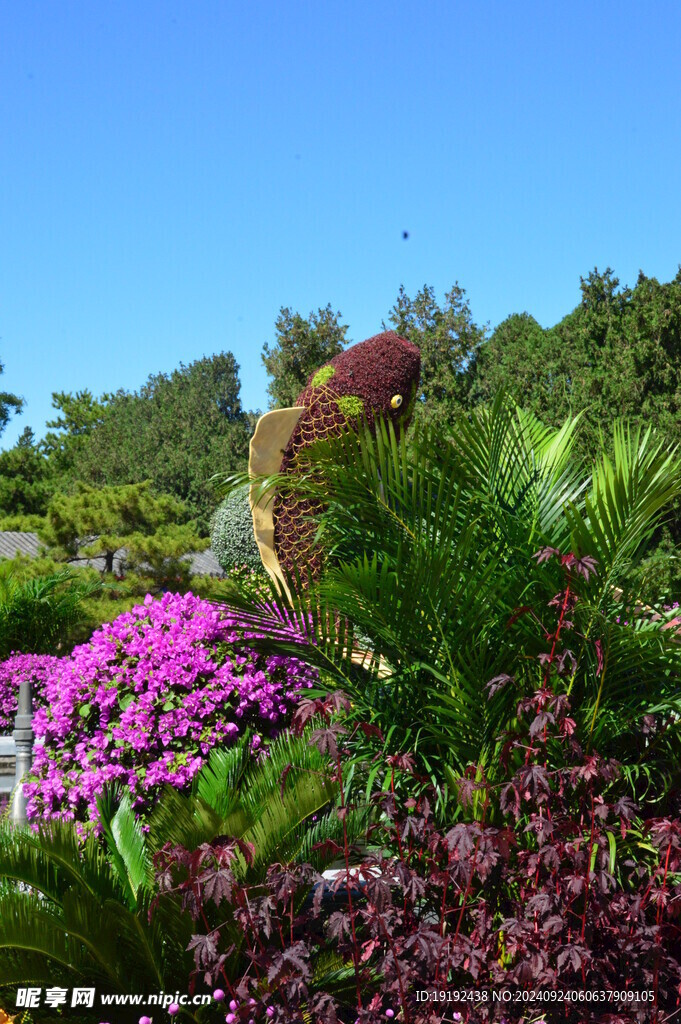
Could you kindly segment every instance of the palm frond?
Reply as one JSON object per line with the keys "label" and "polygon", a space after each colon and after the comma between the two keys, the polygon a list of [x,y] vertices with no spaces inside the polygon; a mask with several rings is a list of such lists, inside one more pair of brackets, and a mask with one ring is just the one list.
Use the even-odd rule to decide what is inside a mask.
{"label": "palm frond", "polygon": [[603,592],[616,585],[626,569],[645,552],[646,545],[681,492],[681,463],[676,448],[669,449],[649,428],[643,435],[640,427],[634,429],[618,420],[614,427],[614,462],[604,454],[595,465],[590,487],[582,511],[570,502],[565,509],[565,516],[570,529],[573,548],[581,554],[588,554],[597,559],[601,586]]}
{"label": "palm frond", "polygon": [[43,577],[37,577],[24,581],[18,579],[9,564],[0,567],[0,658],[7,658],[13,650],[28,653],[54,653],[68,638],[74,626],[78,625],[84,618],[83,602],[101,590],[102,584],[97,580],[83,580],[76,571],[68,567]]}
{"label": "palm frond", "polygon": [[[580,737],[586,742],[606,744],[606,725],[619,708],[621,728],[611,733],[610,749],[627,758],[625,735],[653,705],[675,712],[681,645],[662,635],[663,620],[623,632],[616,620],[639,596],[616,590],[681,491],[681,460],[652,433],[616,426],[612,463],[604,456],[589,475],[573,452],[580,416],[571,417],[557,430],[548,428],[501,393],[491,405],[460,416],[447,440],[425,427],[410,442],[388,422],[319,442],[309,449],[308,472],[297,478],[277,475],[258,481],[265,494],[277,489],[322,503],[316,538],[327,558],[321,579],[303,587],[297,577],[288,580],[291,601],[275,592],[257,604],[230,591],[225,600],[238,606],[257,647],[302,657],[325,672],[328,682],[350,693],[357,713],[391,731],[394,744],[416,743],[423,764],[441,761],[457,769],[481,758],[494,765],[496,737],[512,720],[519,691],[542,682],[537,660],[554,625],[548,602],[564,583],[559,565],[538,566],[532,556],[544,546],[596,559],[596,576],[580,582],[573,637],[578,666],[568,685]],[[499,673],[514,677],[515,683],[488,700],[485,683]],[[601,674],[595,640],[611,653]]]}
{"label": "palm frond", "polygon": [[56,821],[42,823],[37,833],[31,828],[16,830],[6,821],[0,823],[0,878],[10,878],[29,886],[57,904],[64,889],[69,886],[76,886],[96,898],[120,898],[124,889],[116,876],[112,874],[105,855],[94,837],[81,845],[72,823]]}
{"label": "palm frond", "polygon": [[153,870],[141,825],[133,810],[129,793],[120,791],[118,787],[109,787],[98,799],[97,804],[104,836],[111,861],[126,892],[129,906],[134,910],[137,905],[138,895],[141,889],[151,890],[153,883]]}

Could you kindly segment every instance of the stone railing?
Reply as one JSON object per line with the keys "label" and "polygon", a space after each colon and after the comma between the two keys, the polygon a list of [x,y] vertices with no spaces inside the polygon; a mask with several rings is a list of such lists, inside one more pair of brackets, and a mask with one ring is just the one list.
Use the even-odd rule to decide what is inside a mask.
{"label": "stone railing", "polygon": [[10,794],[14,788],[16,771],[16,746],[13,737],[9,736],[0,736],[0,800]]}

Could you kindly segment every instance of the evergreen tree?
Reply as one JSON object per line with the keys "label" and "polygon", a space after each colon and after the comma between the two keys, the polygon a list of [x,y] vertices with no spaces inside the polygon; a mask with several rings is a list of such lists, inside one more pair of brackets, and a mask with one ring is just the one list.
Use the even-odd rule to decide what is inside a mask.
{"label": "evergreen tree", "polygon": [[104,572],[111,573],[114,567],[114,555],[121,547],[126,549],[126,569],[139,570],[160,582],[177,577],[188,577],[189,566],[181,561],[183,555],[208,546],[208,541],[200,538],[193,524],[187,522],[187,512],[182,503],[167,495],[155,495],[148,481],[138,484],[95,488],[81,483],[73,495],[56,494],[49,506],[46,524],[40,535],[52,555],[73,563],[99,556],[104,556]]}
{"label": "evergreen tree", "polygon": [[113,394],[105,394],[97,400],[87,388],[75,393],[57,392],[52,393],[52,406],[59,414],[56,418],[47,422],[48,431],[41,443],[41,448],[50,461],[51,465],[58,474],[69,474],[72,469],[76,456],[87,445],[87,439],[95,427],[104,420],[109,402],[113,399]]}
{"label": "evergreen tree", "polygon": [[307,319],[283,306],[275,323],[276,341],[271,348],[265,342],[262,353],[262,361],[271,379],[267,389],[270,400],[270,408],[283,408],[295,405],[297,397],[306,385],[308,377],[317,369],[342,351],[347,343],[346,335],[348,327],[340,323],[341,312],[334,313],[329,303],[324,309],[320,308],[317,313],[311,312]]}
{"label": "evergreen tree", "polygon": [[74,455],[73,472],[74,478],[96,486],[118,486],[150,480],[157,492],[173,496],[186,504],[189,514],[197,521],[203,534],[207,534],[211,514],[218,503],[210,479],[217,473],[245,469],[252,424],[240,401],[239,366],[231,353],[223,352],[180,367],[171,373],[152,375],[138,393],[121,392],[110,398],[102,416]]}
{"label": "evergreen tree", "polygon": [[474,358],[485,337],[485,330],[474,323],[465,291],[457,284],[446,294],[442,309],[437,303],[434,288],[427,285],[412,300],[401,286],[396,302],[389,315],[389,325],[400,335],[418,345],[421,350],[421,382],[415,413],[415,422],[431,422],[444,432],[453,422],[458,412],[467,405],[472,378],[472,366]]}
{"label": "evergreen tree", "polygon": [[47,459],[36,444],[33,432],[30,427],[26,427],[14,446],[7,450],[0,452],[0,513],[3,517],[14,516],[44,515],[50,498],[54,490],[53,474]]}
{"label": "evergreen tree", "polygon": [[[23,399],[7,392],[0,392],[0,435],[3,432],[12,414],[21,412],[24,404]],[[4,366],[0,361],[0,376],[4,371]]]}
{"label": "evergreen tree", "polygon": [[511,316],[496,328],[488,342],[478,352],[470,404],[488,401],[503,385],[522,404],[552,426],[561,423],[570,412],[584,411],[578,442],[582,454],[592,459],[614,420],[619,417],[659,429],[671,443],[681,441],[681,269],[673,281],[664,285],[640,273],[635,289],[621,288],[610,267],[600,274],[597,269],[581,280],[581,301],[577,307],[552,328],[544,329],[528,313]]}

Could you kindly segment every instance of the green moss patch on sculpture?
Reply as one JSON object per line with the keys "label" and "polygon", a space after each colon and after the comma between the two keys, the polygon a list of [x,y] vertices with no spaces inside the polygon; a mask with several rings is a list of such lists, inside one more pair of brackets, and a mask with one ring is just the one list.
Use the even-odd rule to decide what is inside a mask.
{"label": "green moss patch on sculpture", "polygon": [[316,372],[312,378],[311,384],[314,388],[323,386],[334,376],[335,368],[330,365],[325,365]]}
{"label": "green moss patch on sculpture", "polygon": [[341,396],[336,402],[340,411],[348,420],[354,417],[361,417],[364,411],[364,406],[362,401],[359,397],[351,395]]}

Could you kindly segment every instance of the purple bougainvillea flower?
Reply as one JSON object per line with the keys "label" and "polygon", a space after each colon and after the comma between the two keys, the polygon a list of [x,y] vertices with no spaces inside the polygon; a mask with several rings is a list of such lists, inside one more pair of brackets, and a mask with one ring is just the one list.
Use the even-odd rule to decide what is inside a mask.
{"label": "purple bougainvillea flower", "polygon": [[43,706],[45,702],[45,693],[47,681],[54,672],[60,659],[51,655],[13,654],[5,661],[0,663],[0,735],[10,735],[14,728],[14,720],[17,710],[17,701],[20,682],[30,679],[33,684],[33,699],[34,707]]}
{"label": "purple bougainvillea flower", "polygon": [[317,672],[299,659],[258,654],[247,643],[256,633],[245,631],[235,612],[189,594],[150,599],[97,630],[89,642],[76,648],[68,658],[17,656],[0,666],[0,725],[10,732],[19,678],[30,672],[35,683],[34,728],[38,742],[31,779],[25,786],[29,819],[62,818],[97,821],[96,801],[107,783],[116,781],[130,792],[136,810],[143,815],[154,803],[165,784],[186,791],[216,745],[232,745],[246,730],[250,731],[252,756],[259,756],[290,717],[301,692],[315,684]]}

